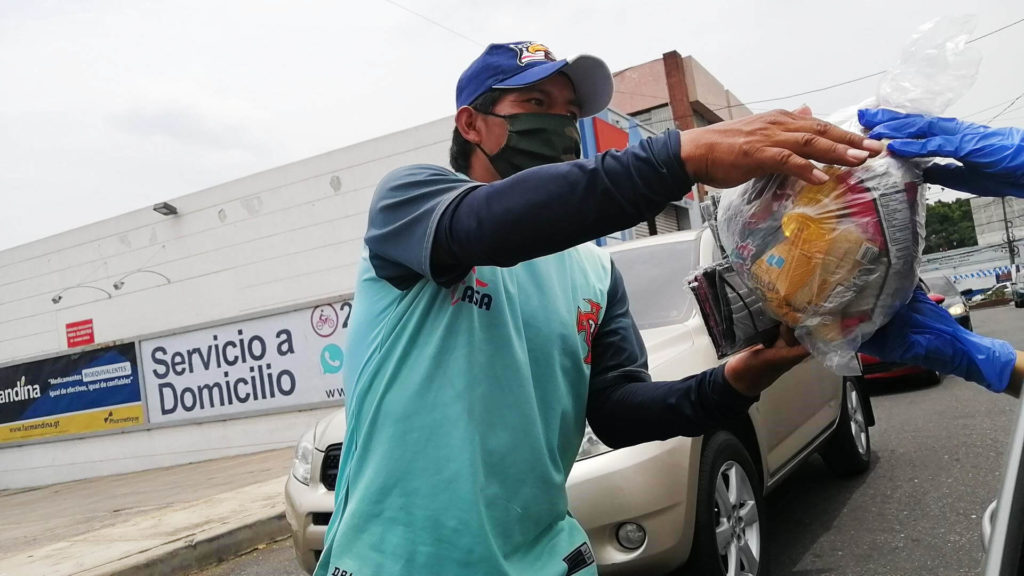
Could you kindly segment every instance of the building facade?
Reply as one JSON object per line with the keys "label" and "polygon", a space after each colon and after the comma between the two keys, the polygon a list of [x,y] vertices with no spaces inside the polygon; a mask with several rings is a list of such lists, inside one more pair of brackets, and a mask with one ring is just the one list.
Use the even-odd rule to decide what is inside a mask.
{"label": "building facade", "polygon": [[[1004,223],[1004,207],[1002,199],[998,198],[978,197],[972,197],[970,203],[979,247],[1006,243],[1006,227]],[[1010,233],[1015,237],[1015,228],[1024,225],[1024,199],[1018,198],[1005,198],[1005,218],[1009,223]]]}
{"label": "building facade", "polygon": [[1017,240],[1014,228],[1024,223],[1024,199],[1006,198],[1005,214],[1014,248],[1014,261],[1011,265],[1006,225],[1004,221],[1003,202],[998,198],[972,197],[970,201],[978,245],[959,249],[925,255],[922,264],[922,274],[941,274],[949,276],[961,290],[985,290],[999,283],[1017,279],[1021,270],[1021,257],[1024,240]]}
{"label": "building facade", "polygon": [[[371,197],[380,178],[397,167],[418,163],[447,165],[454,119],[449,117],[206,189],[0,252],[0,470],[0,488],[22,487],[150,468],[293,445],[302,432],[329,411],[342,407],[345,337]],[[723,115],[713,107],[720,98],[732,99],[697,62],[670,52],[660,61],[660,76],[652,62],[617,74],[620,91],[653,91],[665,97],[645,100],[637,112],[649,119],[668,111],[673,123],[641,122],[614,108],[580,122],[584,157],[627,146],[672,126],[686,127],[739,115],[746,109],[736,106]],[[595,241],[602,245],[702,225],[699,207],[692,192],[651,221]]]}
{"label": "building facade", "polygon": [[[639,123],[655,133],[670,129],[686,130],[728,120],[750,116],[752,112],[716,78],[691,56],[681,56],[676,50],[663,54],[662,58],[631,67],[615,73],[615,90],[611,107],[633,118]],[[656,219],[633,229],[634,237],[699,227],[702,223],[698,205],[713,189],[700,184],[680,202],[671,204]]]}
{"label": "building facade", "polygon": [[340,384],[344,335],[370,200],[378,180],[390,170],[411,163],[447,164],[453,119],[446,118],[166,201],[176,213],[165,216],[148,207],[0,252],[0,444],[0,488],[45,484],[289,446],[326,411],[341,407]]}

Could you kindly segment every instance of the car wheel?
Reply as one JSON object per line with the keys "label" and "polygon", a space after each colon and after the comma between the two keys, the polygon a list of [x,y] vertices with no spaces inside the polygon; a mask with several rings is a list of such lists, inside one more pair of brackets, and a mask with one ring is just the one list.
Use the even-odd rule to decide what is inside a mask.
{"label": "car wheel", "polygon": [[741,442],[731,433],[721,431],[704,437],[698,484],[694,542],[686,569],[688,574],[735,576],[741,575],[766,576],[762,490],[760,478],[749,455]]}
{"label": "car wheel", "polygon": [[865,418],[864,403],[861,385],[856,379],[847,379],[844,383],[843,401],[838,422],[832,436],[824,448],[821,454],[828,467],[838,476],[848,476],[863,473],[869,469],[871,448],[869,431]]}

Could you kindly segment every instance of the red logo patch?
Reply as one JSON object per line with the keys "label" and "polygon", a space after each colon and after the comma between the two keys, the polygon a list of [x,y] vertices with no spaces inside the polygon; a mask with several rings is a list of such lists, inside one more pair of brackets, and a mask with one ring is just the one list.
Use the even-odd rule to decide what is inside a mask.
{"label": "red logo patch", "polygon": [[579,306],[577,310],[577,331],[584,334],[584,339],[587,346],[587,353],[583,360],[585,364],[590,365],[592,360],[592,344],[593,338],[597,331],[599,323],[599,316],[602,306],[598,303],[585,297],[584,301],[589,305],[589,310],[585,311]]}

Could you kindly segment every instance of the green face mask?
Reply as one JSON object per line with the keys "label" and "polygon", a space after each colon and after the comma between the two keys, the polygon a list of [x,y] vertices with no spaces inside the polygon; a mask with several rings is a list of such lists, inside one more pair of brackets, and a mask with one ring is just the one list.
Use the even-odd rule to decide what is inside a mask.
{"label": "green face mask", "polygon": [[508,126],[508,134],[505,144],[494,154],[490,155],[478,145],[477,146],[489,160],[495,170],[501,177],[505,178],[529,168],[542,165],[578,159],[581,157],[581,138],[576,120],[569,115],[541,113],[524,113],[505,115],[485,113],[505,120]]}

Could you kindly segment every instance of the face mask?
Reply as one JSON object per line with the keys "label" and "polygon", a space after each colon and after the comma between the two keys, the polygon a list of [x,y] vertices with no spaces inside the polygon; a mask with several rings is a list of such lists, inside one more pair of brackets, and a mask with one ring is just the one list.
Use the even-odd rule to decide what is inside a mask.
{"label": "face mask", "polygon": [[494,154],[490,155],[478,145],[477,146],[489,160],[495,170],[503,179],[531,167],[579,159],[581,155],[581,139],[576,120],[568,115],[541,113],[524,113],[505,115],[485,113],[505,120],[508,126],[508,134],[505,144]]}

